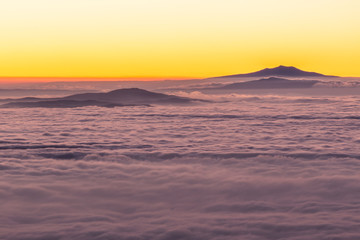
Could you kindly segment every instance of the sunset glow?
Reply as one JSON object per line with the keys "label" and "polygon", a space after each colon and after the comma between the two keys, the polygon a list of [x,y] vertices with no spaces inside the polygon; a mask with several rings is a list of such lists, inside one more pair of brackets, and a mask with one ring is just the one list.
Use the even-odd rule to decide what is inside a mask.
{"label": "sunset glow", "polygon": [[360,29],[360,0],[0,0],[0,240],[243,240],[319,240],[332,239],[351,240],[360,239]]}
{"label": "sunset glow", "polygon": [[158,79],[175,78],[201,78],[255,71],[265,67],[274,67],[281,64],[294,66],[308,70],[343,76],[360,76],[358,60],[360,56],[360,16],[358,12],[360,8],[360,1],[356,0],[272,0],[227,0],[226,4],[220,0],[121,0],[53,0],[14,0],[1,2],[0,9],[1,48],[0,55],[0,77],[109,77]]}

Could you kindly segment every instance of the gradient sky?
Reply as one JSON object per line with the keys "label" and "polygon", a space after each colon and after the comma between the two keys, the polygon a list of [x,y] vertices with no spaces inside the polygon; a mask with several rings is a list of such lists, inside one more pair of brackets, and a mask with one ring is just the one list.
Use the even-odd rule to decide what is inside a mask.
{"label": "gradient sky", "polygon": [[248,72],[279,65],[293,65],[306,70],[342,76],[360,76],[360,30],[360,0],[354,0],[170,0],[4,0],[0,0],[0,76],[104,77],[112,77],[199,78]]}

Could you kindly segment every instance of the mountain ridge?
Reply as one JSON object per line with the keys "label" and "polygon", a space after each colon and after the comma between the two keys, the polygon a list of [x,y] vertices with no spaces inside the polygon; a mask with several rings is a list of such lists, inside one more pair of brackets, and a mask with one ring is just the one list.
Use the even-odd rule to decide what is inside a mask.
{"label": "mountain ridge", "polygon": [[32,107],[61,108],[67,108],[87,106],[112,107],[133,106],[148,106],[151,104],[187,104],[196,101],[204,101],[201,100],[153,92],[137,88],[126,88],[122,89],[119,89],[103,93],[85,93],[72,95],[59,98],[24,98],[8,100],[6,104],[0,105],[0,107],[5,108],[16,107],[20,108],[27,107],[25,108]]}
{"label": "mountain ridge", "polygon": [[314,72],[312,72],[304,71],[292,66],[286,66],[280,65],[280,66],[273,68],[267,68],[254,72],[242,74],[238,74],[222,76],[216,78],[225,78],[244,77],[272,77],[270,76],[279,77],[338,77],[336,76],[326,75]]}
{"label": "mountain ridge", "polygon": [[224,86],[217,88],[218,89],[276,89],[297,88],[310,88],[314,86],[315,84],[319,82],[320,81],[314,80],[292,80],[281,78],[273,77],[269,77],[271,78],[264,78],[257,80],[250,81],[244,82],[240,82],[228,84]]}

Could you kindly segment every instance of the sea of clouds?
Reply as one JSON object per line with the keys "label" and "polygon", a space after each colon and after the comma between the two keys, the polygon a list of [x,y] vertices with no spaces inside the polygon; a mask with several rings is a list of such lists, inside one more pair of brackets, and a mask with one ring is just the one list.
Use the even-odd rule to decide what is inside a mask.
{"label": "sea of clouds", "polygon": [[[91,107],[68,109],[1,109],[0,121],[0,239],[13,240],[130,240],[247,239],[251,240],[276,239],[310,240],[335,239],[343,240],[360,239],[360,96],[325,97],[221,95],[211,98],[217,102],[186,106],[169,106],[106,108]],[[200,98],[212,99],[198,93],[191,94]]]}

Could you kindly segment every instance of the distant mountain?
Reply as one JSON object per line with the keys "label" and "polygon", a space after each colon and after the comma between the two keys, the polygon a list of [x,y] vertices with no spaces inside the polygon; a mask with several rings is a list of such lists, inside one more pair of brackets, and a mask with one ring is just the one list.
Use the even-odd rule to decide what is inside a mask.
{"label": "distant mountain", "polygon": [[12,102],[1,105],[2,108],[33,108],[37,107],[46,108],[69,108],[82,107],[88,106],[109,107],[117,107],[128,106],[130,105],[119,104],[113,103],[103,102],[92,100],[81,101],[65,100],[55,100],[51,101],[47,101],[25,102]]}
{"label": "distant mountain", "polygon": [[68,108],[89,106],[110,107],[133,106],[147,106],[150,104],[179,104],[190,103],[194,101],[203,101],[200,100],[159,93],[152,92],[136,88],[129,88],[127,89],[120,89],[104,93],[92,93],[76,94],[61,98],[33,98],[11,99],[7,99],[7,103],[0,105],[3,108],[12,108],[16,107],[21,108],[43,107],[48,108]]}
{"label": "distant mountain", "polygon": [[192,99],[188,98],[181,97],[173,95],[169,95],[165,94],[152,92],[145,90],[137,88],[127,88],[123,89],[119,89],[105,93],[88,93],[72,95],[67,97],[62,98],[65,100],[78,100],[76,101],[92,100],[126,104],[146,104],[155,103],[159,104],[182,103],[187,103],[192,101]]}
{"label": "distant mountain", "polygon": [[310,88],[315,84],[319,82],[320,81],[312,80],[290,80],[281,78],[272,77],[258,80],[243,82],[229,84],[215,89],[268,89],[299,88]]}
{"label": "distant mountain", "polygon": [[279,77],[336,77],[334,76],[324,75],[319,73],[303,71],[297,68],[289,66],[290,67],[284,66],[278,66],[280,67],[272,68],[268,68],[255,72],[244,74],[238,74],[234,75],[222,76],[222,78],[246,77],[272,77],[270,76]]}

